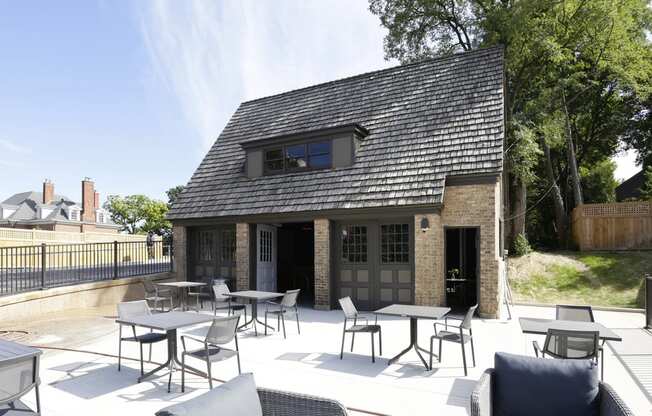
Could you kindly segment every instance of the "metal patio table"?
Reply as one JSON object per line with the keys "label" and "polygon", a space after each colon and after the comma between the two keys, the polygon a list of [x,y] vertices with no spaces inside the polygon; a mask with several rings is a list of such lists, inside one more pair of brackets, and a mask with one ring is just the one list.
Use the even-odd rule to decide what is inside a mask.
{"label": "metal patio table", "polygon": [[172,282],[156,283],[156,285],[169,287],[176,288],[179,294],[180,308],[183,312],[187,310],[187,306],[188,288],[195,287],[206,286],[206,283],[201,282],[180,281],[176,282]]}
{"label": "metal patio table", "polygon": [[393,304],[375,311],[374,313],[378,315],[382,315],[404,317],[410,317],[410,342],[409,346],[388,361],[388,365],[392,364],[412,349],[416,352],[426,369],[430,369],[426,361],[421,354],[420,351],[430,354],[429,350],[423,348],[418,345],[418,319],[439,320],[452,310],[447,307],[435,307],[411,305]]}
{"label": "metal patio table", "polygon": [[597,322],[573,321],[549,319],[530,318],[520,317],[519,322],[523,333],[541,335],[547,335],[548,329],[554,329],[570,331],[598,331],[600,339],[604,341],[622,341],[622,338],[612,330]]}
{"label": "metal patio table", "polygon": [[274,328],[262,322],[258,319],[258,303],[276,299],[285,295],[282,293],[270,292],[251,290],[247,290],[245,291],[241,291],[226,293],[223,295],[233,298],[249,300],[251,307],[251,318],[249,321],[238,327],[238,330],[244,330],[248,325],[253,323],[255,334],[257,336],[257,331],[256,322],[270,329],[274,330]]}
{"label": "metal patio table", "polygon": [[[40,414],[40,399],[39,386],[40,382],[39,373],[40,356],[43,352],[39,349],[4,340],[0,340],[0,379],[4,380],[3,386],[5,390],[0,398],[2,402],[0,405],[0,413],[4,414],[7,410],[3,405],[7,403],[18,402],[21,397],[34,387],[35,391],[37,413],[30,414]],[[15,376],[21,379],[9,381],[4,378],[10,376]],[[16,387],[15,391],[6,388],[10,386]],[[26,410],[24,413],[29,414]]]}
{"label": "metal patio table", "polygon": [[[168,354],[167,361],[161,365],[138,378],[139,383],[165,367],[169,367],[170,373],[170,377],[168,383],[168,392],[170,392],[170,388],[172,373],[181,362],[177,355],[177,329],[192,326],[202,323],[213,321],[215,316],[196,313],[174,311],[155,314],[139,316],[124,320],[118,319],[115,322],[125,325],[132,325],[166,332]],[[207,374],[186,364],[185,368],[207,378]]]}

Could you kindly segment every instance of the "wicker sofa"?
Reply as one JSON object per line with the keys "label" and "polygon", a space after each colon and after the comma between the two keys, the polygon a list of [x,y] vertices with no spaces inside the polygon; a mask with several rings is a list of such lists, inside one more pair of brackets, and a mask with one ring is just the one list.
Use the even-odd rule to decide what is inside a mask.
{"label": "wicker sofa", "polygon": [[267,389],[257,388],[264,416],[270,415],[279,416],[346,416],[347,412],[343,405],[336,401],[313,396]]}
{"label": "wicker sofa", "polygon": [[[498,361],[506,362],[510,365],[501,365],[501,369],[489,369],[484,372],[472,393],[470,406],[471,416],[489,416],[493,414],[559,414],[615,416],[633,416],[632,412],[609,385],[597,380],[597,368],[591,368],[587,360],[560,360],[536,358],[496,353],[496,367],[500,367]],[[511,377],[521,386],[501,392],[501,385],[496,381],[499,377],[504,384],[504,379]],[[496,407],[506,407],[506,402],[517,412],[510,412]],[[566,403],[570,400],[576,403]]]}

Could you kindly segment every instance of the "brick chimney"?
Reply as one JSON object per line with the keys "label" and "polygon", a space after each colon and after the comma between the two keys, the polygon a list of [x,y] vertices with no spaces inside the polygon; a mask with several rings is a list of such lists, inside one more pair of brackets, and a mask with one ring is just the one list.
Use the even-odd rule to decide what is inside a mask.
{"label": "brick chimney", "polygon": [[89,178],[87,177],[82,180],[82,214],[81,219],[85,222],[95,222],[95,199],[94,182]]}
{"label": "brick chimney", "polygon": [[54,185],[49,179],[45,179],[43,183],[42,202],[44,204],[48,204],[54,200]]}
{"label": "brick chimney", "polygon": [[97,209],[101,208],[100,205],[100,196],[99,192],[95,191],[94,194],[94,205],[95,209]]}

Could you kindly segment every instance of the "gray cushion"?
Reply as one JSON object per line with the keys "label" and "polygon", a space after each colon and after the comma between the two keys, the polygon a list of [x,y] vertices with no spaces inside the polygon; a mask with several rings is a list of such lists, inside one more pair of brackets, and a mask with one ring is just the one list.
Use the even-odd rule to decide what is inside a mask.
{"label": "gray cushion", "polygon": [[562,416],[566,415],[583,416],[599,416],[599,389],[597,367],[588,360],[569,360],[536,358],[496,352],[493,391],[493,408],[495,416],[514,416],[518,415],[539,416]]}
{"label": "gray cushion", "polygon": [[257,416],[262,416],[262,409],[254,380],[252,374],[243,374],[208,392],[182,403],[165,408],[156,413],[157,416]]}

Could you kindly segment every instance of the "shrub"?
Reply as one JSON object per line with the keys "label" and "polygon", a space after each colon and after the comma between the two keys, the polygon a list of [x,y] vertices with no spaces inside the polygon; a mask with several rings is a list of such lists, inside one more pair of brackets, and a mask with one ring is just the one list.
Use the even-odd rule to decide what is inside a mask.
{"label": "shrub", "polygon": [[530,253],[532,250],[526,236],[522,232],[516,236],[513,242],[512,252],[514,256],[519,257]]}

